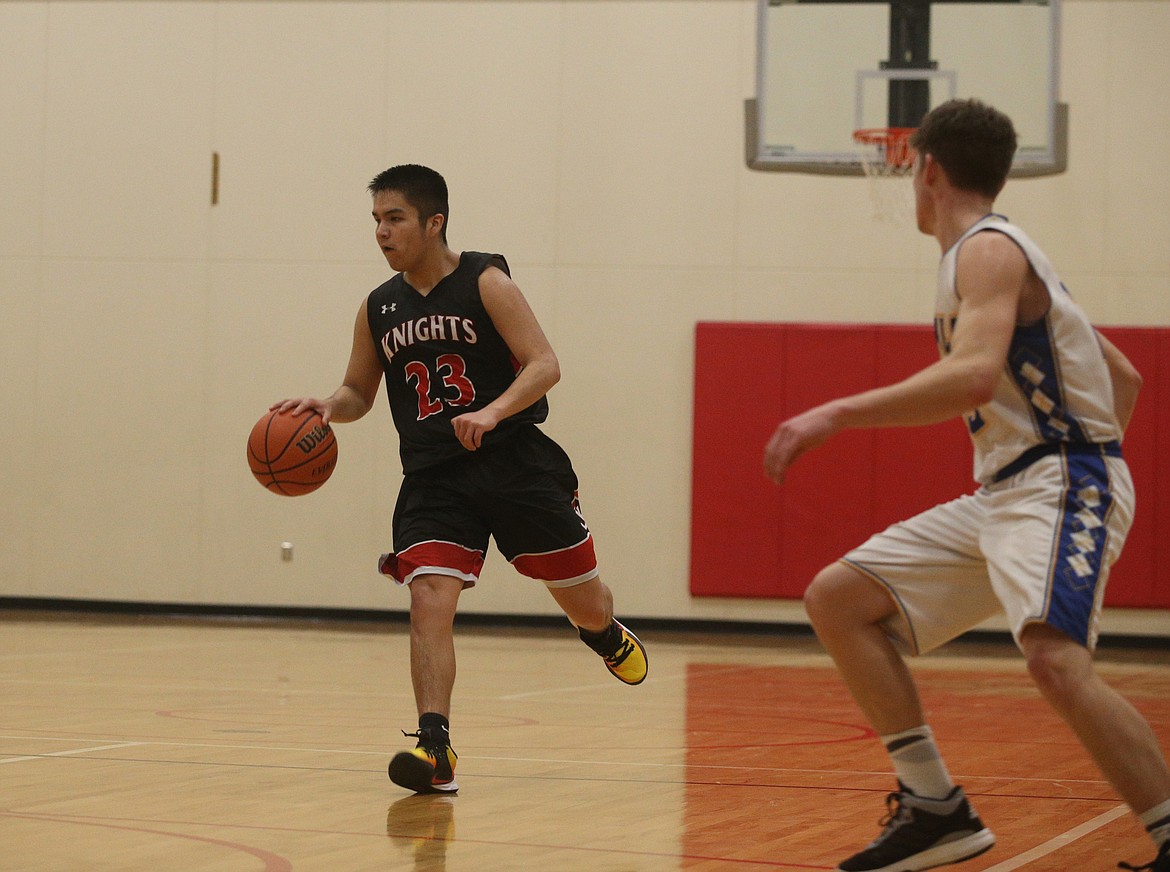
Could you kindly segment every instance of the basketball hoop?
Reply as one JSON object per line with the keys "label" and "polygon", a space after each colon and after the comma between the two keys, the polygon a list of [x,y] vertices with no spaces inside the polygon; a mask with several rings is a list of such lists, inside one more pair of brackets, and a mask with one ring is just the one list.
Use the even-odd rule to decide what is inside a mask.
{"label": "basketball hoop", "polygon": [[[860,144],[872,147],[870,161],[881,164],[883,168],[875,168],[874,171],[886,175],[912,172],[915,152],[908,141],[916,128],[892,127],[890,128],[872,128],[856,130],[853,134],[853,139]],[[869,162],[863,157],[863,167]]]}
{"label": "basketball hoop", "polygon": [[859,129],[853,132],[854,141],[866,147],[858,156],[865,176],[869,179],[875,219],[887,223],[904,224],[913,214],[913,202],[908,182],[912,176],[916,153],[908,141],[915,128],[891,127]]}

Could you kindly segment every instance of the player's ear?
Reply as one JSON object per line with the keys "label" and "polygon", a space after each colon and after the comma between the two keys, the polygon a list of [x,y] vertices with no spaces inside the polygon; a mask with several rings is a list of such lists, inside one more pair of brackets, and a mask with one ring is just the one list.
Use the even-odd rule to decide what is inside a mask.
{"label": "player's ear", "polygon": [[441,236],[445,217],[440,213],[435,213],[426,220],[426,230],[429,235],[434,237]]}
{"label": "player's ear", "polygon": [[924,181],[929,184],[933,184],[937,182],[942,171],[941,167],[930,153],[920,155],[919,159],[923,163],[922,170]]}

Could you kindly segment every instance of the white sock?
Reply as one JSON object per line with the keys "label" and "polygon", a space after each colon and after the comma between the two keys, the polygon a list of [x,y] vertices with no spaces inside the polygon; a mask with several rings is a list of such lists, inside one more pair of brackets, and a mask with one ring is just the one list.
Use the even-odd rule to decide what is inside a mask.
{"label": "white sock", "polygon": [[1153,840],[1157,849],[1170,840],[1170,798],[1143,813],[1138,816]]}
{"label": "white sock", "polygon": [[898,733],[880,737],[888,752],[900,782],[915,795],[924,798],[945,799],[955,786],[942,759],[929,726],[923,725]]}

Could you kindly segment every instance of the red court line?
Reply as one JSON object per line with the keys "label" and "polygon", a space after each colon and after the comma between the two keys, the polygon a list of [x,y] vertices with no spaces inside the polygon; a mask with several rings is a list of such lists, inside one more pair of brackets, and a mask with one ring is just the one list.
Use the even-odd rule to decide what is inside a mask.
{"label": "red court line", "polygon": [[176,832],[133,826],[94,819],[83,819],[73,816],[22,813],[7,811],[0,811],[0,817],[104,828],[127,832],[135,832],[189,840],[222,847],[252,855],[264,863],[264,872],[291,872],[293,867],[289,860],[262,849],[238,843],[186,833]]}

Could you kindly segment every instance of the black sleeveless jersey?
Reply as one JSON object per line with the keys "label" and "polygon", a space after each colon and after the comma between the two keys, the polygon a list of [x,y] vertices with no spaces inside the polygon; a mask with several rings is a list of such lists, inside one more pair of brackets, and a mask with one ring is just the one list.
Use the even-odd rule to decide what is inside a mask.
{"label": "black sleeveless jersey", "polygon": [[[502,255],[464,251],[454,272],[442,279],[426,296],[420,294],[398,274],[372,292],[367,299],[367,320],[385,375],[389,404],[400,439],[400,455],[404,472],[413,472],[469,453],[457,440],[451,420],[456,416],[485,407],[501,395],[514,380],[520,367],[489,317],[479,294],[479,275],[491,265],[511,275]],[[520,426],[544,422],[548,412],[547,398],[543,398],[502,422],[485,436],[480,450],[487,450],[509,437]]]}

